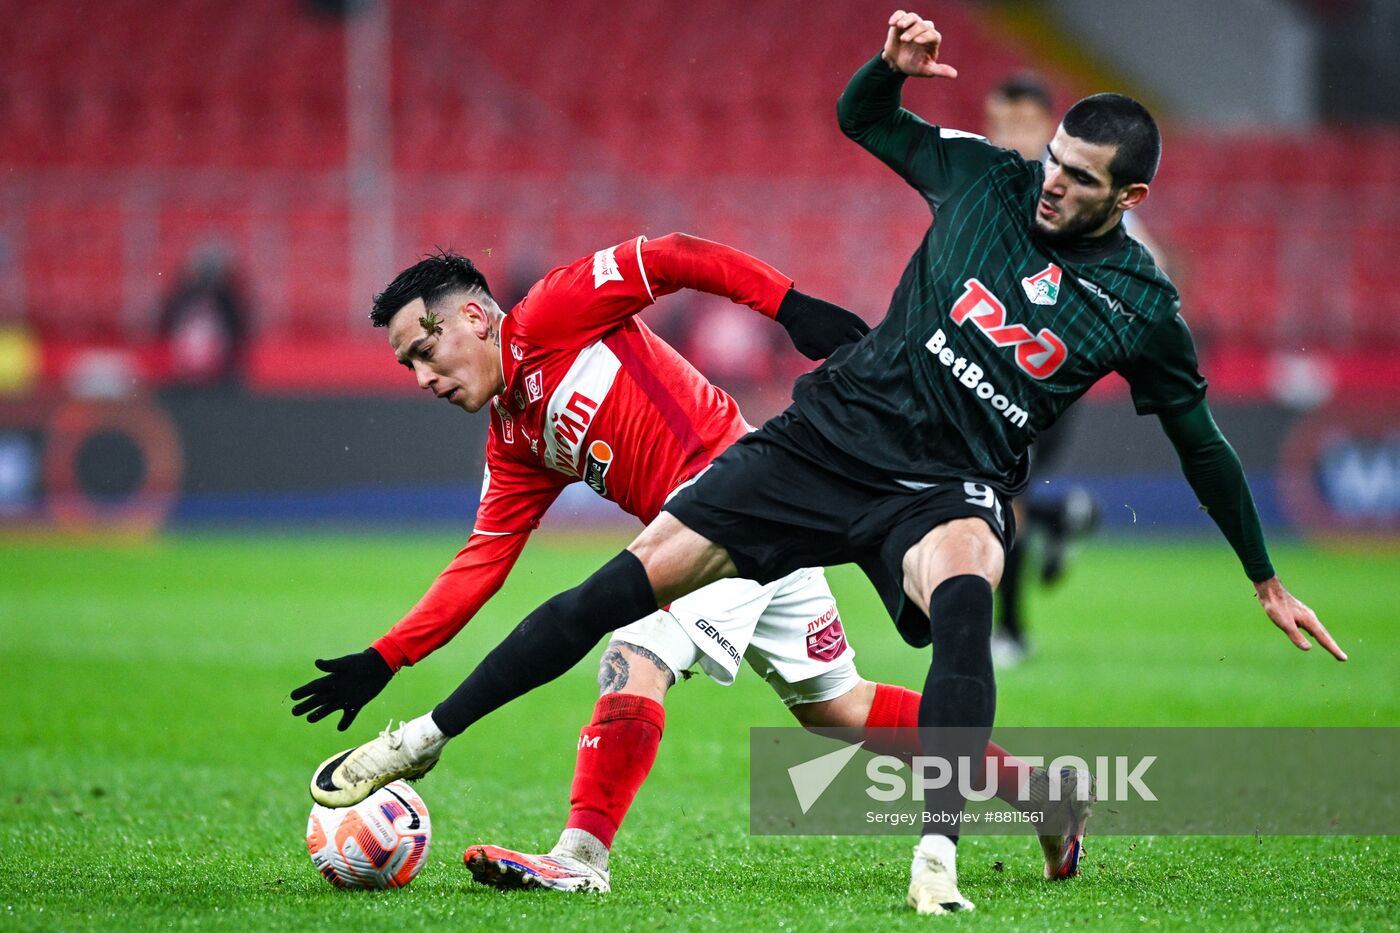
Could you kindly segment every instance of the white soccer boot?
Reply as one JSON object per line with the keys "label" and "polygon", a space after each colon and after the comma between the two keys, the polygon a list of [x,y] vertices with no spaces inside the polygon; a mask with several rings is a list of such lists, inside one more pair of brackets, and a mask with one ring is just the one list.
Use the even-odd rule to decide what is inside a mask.
{"label": "white soccer boot", "polygon": [[955,863],[955,845],[945,837],[925,836],[914,848],[907,904],[921,914],[938,914],[975,910],[974,904],[962,896],[958,890]]}
{"label": "white soccer boot", "polygon": [[311,796],[320,805],[335,808],[347,807],[358,803],[380,788],[395,780],[415,780],[425,776],[436,764],[448,739],[432,722],[430,714],[400,725],[395,731],[387,727],[375,739],[326,759],[316,770],[310,785]]}

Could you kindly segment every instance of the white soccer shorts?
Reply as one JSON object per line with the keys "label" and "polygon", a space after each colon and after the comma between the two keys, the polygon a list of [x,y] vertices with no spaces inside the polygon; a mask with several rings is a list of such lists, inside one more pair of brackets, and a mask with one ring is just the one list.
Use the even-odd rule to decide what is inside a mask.
{"label": "white soccer shorts", "polygon": [[675,601],[668,607],[612,633],[612,643],[622,642],[641,647],[661,658],[678,682],[682,673],[696,665],[720,685],[733,684],[742,659],[774,688],[786,706],[826,701],[846,694],[861,681],[854,664],[855,650],[848,644],[835,601],[821,568],[806,568],[766,585],[743,579],[723,579]]}

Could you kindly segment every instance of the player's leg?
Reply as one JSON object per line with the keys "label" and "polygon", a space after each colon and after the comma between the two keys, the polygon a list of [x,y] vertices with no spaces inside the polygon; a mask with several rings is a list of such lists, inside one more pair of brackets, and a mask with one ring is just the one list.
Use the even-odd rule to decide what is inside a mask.
{"label": "player's leg", "polygon": [[[664,698],[681,671],[695,662],[693,645],[681,645],[670,653],[671,661],[664,659],[659,651],[624,639],[631,637],[643,642],[646,628],[634,635],[632,626],[619,631],[622,638],[612,641],[602,657],[599,675],[600,696],[589,724],[581,730],[567,824],[554,851],[580,857],[606,870],[608,855],[618,830],[655,761],[665,727]],[[667,613],[659,613],[652,627],[676,626]],[[654,644],[661,639],[646,639]],[[678,661],[681,652],[689,652]]]}
{"label": "player's leg", "polygon": [[622,552],[578,586],[552,598],[531,613],[430,716],[447,737],[458,735],[484,714],[523,693],[566,672],[599,637],[654,613],[659,607],[719,579],[735,576],[734,564],[725,549],[687,527],[673,515],[663,512]]}
{"label": "player's leg", "polygon": [[[1029,648],[1025,613],[1026,587],[1029,578],[1027,560],[1030,555],[1026,545],[1032,538],[1043,539],[1046,528],[1042,514],[1036,507],[1041,485],[1033,481],[1024,496],[1013,503],[1017,528],[1024,529],[1019,545],[1010,549],[1006,556],[1003,576],[997,595],[997,626],[992,639],[993,660],[999,668],[1015,666],[1028,655]],[[1069,410],[1053,425],[1039,434],[1031,451],[1031,480],[1037,479],[1057,460],[1063,451],[1077,410]]]}
{"label": "player's leg", "polygon": [[[997,668],[1008,668],[1019,664],[1027,655],[1028,647],[1023,619],[1026,552],[1026,542],[1023,537],[1006,555],[1003,577],[996,596],[996,627],[992,639],[992,655]],[[1015,502],[1017,528],[1026,528],[1025,515],[1021,501]]]}
{"label": "player's leg", "polygon": [[[568,821],[556,845],[546,854],[538,855],[493,845],[473,845],[464,852],[464,862],[477,882],[501,888],[539,888],[563,891],[607,893],[611,888],[609,857],[614,837],[655,760],[664,728],[664,696],[681,671],[695,662],[695,647],[679,633],[670,613],[660,612],[618,631],[600,659],[599,696],[591,721],[580,730]],[[656,651],[627,639],[654,644]]]}
{"label": "player's leg", "polygon": [[655,612],[657,607],[715,580],[734,575],[734,565],[725,549],[686,527],[673,516],[662,512],[628,548],[578,586],[548,600],[523,620],[477,667],[458,688],[432,711],[360,746],[333,756],[317,768],[310,785],[313,798],[324,806],[351,806],[394,779],[418,779],[434,766],[447,742],[487,713],[564,673],[586,654],[599,637]]}
{"label": "player's leg", "polygon": [[477,880],[500,887],[544,887],[560,890],[605,890],[610,888],[609,857],[613,840],[654,761],[664,725],[663,696],[684,672],[697,667],[721,685],[732,684],[758,618],[781,581],[765,585],[737,578],[718,581],[676,601],[666,608],[616,631],[601,661],[599,677],[600,696],[593,718],[580,735],[568,823],[557,844],[547,855],[532,855],[496,846],[474,846],[466,852],[468,866]]}
{"label": "player's leg", "polygon": [[[821,570],[803,570],[779,581],[766,605],[762,605],[744,656],[756,673],[765,678],[803,727],[836,729],[849,741],[863,741],[867,750],[909,759],[922,753],[919,714],[922,695],[905,688],[861,679],[834,600]],[[1092,798],[1090,793],[1071,794],[1089,775],[1067,768],[1052,776],[1044,767],[1033,768],[988,739],[982,754],[996,773],[996,795],[1011,806],[1026,812],[1052,814],[1036,826],[1045,856],[1045,878],[1071,878],[1077,871],[1085,822]],[[943,910],[953,903],[965,910],[969,903],[957,893],[951,835],[941,841],[930,841],[933,857],[917,848],[910,889],[918,888],[917,905]],[[1052,797],[1049,785],[1056,782],[1061,793]]]}
{"label": "player's leg", "polygon": [[[918,716],[921,694],[903,687],[864,680],[856,670],[854,649],[848,642],[835,600],[822,570],[802,570],[777,583],[758,617],[745,656],[751,667],[773,687],[798,722],[808,729],[836,729],[853,741],[861,741],[869,751],[909,759],[921,753]],[[998,776],[996,795],[1014,807],[1026,808],[1026,801],[1018,794],[1019,786],[1032,767],[989,740],[984,754]]]}
{"label": "player's leg", "polygon": [[1027,518],[1043,529],[1045,541],[1043,564],[1041,570],[1041,582],[1048,585],[1058,582],[1065,572],[1073,546],[1095,529],[1099,521],[1099,506],[1093,495],[1082,486],[1072,486],[1063,496],[1046,501],[1034,500],[1027,511]]}
{"label": "player's leg", "polygon": [[[951,762],[980,759],[989,738],[995,711],[995,682],[990,652],[993,591],[1003,572],[1004,552],[1002,541],[982,517],[957,518],[936,526],[905,552],[902,561],[904,595],[930,619],[933,656],[920,704],[918,719],[921,730],[940,730],[938,747],[925,748],[925,754],[935,754]],[[925,798],[926,826],[940,828],[923,836],[915,850],[909,894],[909,904],[922,914],[971,909],[972,905],[958,892],[956,880],[956,829],[966,804],[954,781],[948,787],[932,790]]]}
{"label": "player's leg", "polygon": [[[1094,796],[1092,774],[1077,768],[1062,768],[1053,774],[1044,766],[1034,766],[989,739],[984,750],[987,764],[996,771],[996,797],[1017,810],[1043,816],[1032,824],[1045,857],[1044,878],[1063,881],[1078,874],[1083,839]],[[835,730],[853,741],[863,741],[865,750],[910,761],[922,752],[917,718],[922,695],[907,688],[860,679],[852,689],[835,698],[791,704],[790,711],[805,729]],[[799,682],[778,692],[800,695],[816,686]]]}
{"label": "player's leg", "polygon": [[[900,686],[860,679],[852,689],[832,699],[792,704],[790,712],[804,728],[848,731],[855,741],[863,741],[865,749],[877,754],[893,756],[909,761],[921,752],[918,724],[918,711],[922,697],[920,693]],[[1037,769],[989,739],[985,748],[985,759],[997,774],[996,797],[1018,809],[1026,809],[1028,803],[1017,791],[1023,775],[1033,774]],[[805,684],[795,684],[788,689],[799,692],[808,689]]]}

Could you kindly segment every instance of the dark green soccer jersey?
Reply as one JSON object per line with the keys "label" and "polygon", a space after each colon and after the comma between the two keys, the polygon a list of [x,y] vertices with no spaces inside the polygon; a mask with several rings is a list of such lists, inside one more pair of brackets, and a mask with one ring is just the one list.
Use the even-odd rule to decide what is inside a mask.
{"label": "dark green soccer jersey", "polygon": [[883,321],[860,343],[837,354],[795,386],[795,405],[830,440],[894,478],[913,481],[978,480],[1015,496],[1026,484],[1028,446],[1095,382],[1114,370],[1127,378],[1139,414],[1167,414],[1195,407],[1206,392],[1189,332],[1179,313],[1179,293],[1141,245],[1121,231],[1066,246],[1051,246],[1034,237],[1032,221],[1044,173],[1043,167],[970,134],[932,126],[898,105],[902,78],[877,58],[858,72],[839,103],[842,129],[901,175],[929,203],[936,219],[905,269]]}

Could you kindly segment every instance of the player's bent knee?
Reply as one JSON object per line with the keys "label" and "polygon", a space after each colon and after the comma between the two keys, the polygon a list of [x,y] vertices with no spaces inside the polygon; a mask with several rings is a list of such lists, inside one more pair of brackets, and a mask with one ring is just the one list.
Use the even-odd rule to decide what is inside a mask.
{"label": "player's bent knee", "polygon": [[794,704],[789,710],[800,724],[806,729],[829,728],[863,728],[869,717],[874,698],[875,684],[869,681],[861,680],[850,690],[838,697],[816,702]]}
{"label": "player's bent knee", "polygon": [[933,529],[905,553],[902,563],[905,594],[927,615],[930,595],[944,581],[954,576],[969,575],[982,577],[994,589],[999,584],[1004,567],[1005,553],[1001,541],[986,522],[979,518],[964,518],[945,523]]}
{"label": "player's bent knee", "polygon": [[715,581],[736,575],[736,569],[726,550],[688,527],[667,512],[661,512],[627,548],[643,565],[659,602],[663,605]]}
{"label": "player's bent knee", "polygon": [[608,645],[600,661],[598,680],[600,696],[619,693],[643,696],[662,704],[667,691],[675,683],[675,678],[668,665],[658,656],[646,648],[623,641],[614,641]]}

